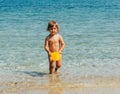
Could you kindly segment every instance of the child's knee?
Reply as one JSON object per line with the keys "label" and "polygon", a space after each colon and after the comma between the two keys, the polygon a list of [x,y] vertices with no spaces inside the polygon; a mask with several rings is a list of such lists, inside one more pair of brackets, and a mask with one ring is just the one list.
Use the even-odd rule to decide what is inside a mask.
{"label": "child's knee", "polygon": [[50,68],[53,69],[54,67],[54,65],[50,65]]}
{"label": "child's knee", "polygon": [[58,67],[56,68],[59,68],[63,65],[60,64],[56,66]]}

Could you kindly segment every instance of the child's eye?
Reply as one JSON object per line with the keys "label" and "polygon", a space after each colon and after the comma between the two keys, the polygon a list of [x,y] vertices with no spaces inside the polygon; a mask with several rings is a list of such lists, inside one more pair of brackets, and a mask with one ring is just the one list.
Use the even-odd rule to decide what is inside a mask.
{"label": "child's eye", "polygon": [[56,28],[51,28],[51,30],[56,30]]}

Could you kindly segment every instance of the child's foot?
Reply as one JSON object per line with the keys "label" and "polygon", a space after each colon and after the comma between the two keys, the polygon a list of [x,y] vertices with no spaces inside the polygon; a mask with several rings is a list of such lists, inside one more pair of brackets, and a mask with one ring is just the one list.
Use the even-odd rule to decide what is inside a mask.
{"label": "child's foot", "polygon": [[55,73],[58,74],[59,73],[59,69],[57,68],[55,68]]}

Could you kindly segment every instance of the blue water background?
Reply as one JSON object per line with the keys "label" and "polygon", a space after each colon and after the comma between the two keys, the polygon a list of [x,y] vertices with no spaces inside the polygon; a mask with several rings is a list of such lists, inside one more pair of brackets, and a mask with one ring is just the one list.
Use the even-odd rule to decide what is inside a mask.
{"label": "blue water background", "polygon": [[49,20],[54,19],[59,23],[60,27],[60,33],[63,37],[65,41],[66,45],[65,49],[63,52],[63,65],[61,69],[61,73],[66,73],[72,75],[120,75],[120,0],[0,0],[0,70],[23,71],[35,71],[48,73],[48,63],[47,54],[44,49],[44,41],[45,37],[50,33],[46,31],[47,24]]}

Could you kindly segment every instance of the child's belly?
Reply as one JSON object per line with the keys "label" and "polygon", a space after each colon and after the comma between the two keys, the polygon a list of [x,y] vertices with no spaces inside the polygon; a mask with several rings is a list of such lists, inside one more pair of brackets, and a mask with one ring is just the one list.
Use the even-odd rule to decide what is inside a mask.
{"label": "child's belly", "polygon": [[59,51],[59,46],[55,45],[56,46],[50,46],[50,50],[51,52],[55,52]]}

